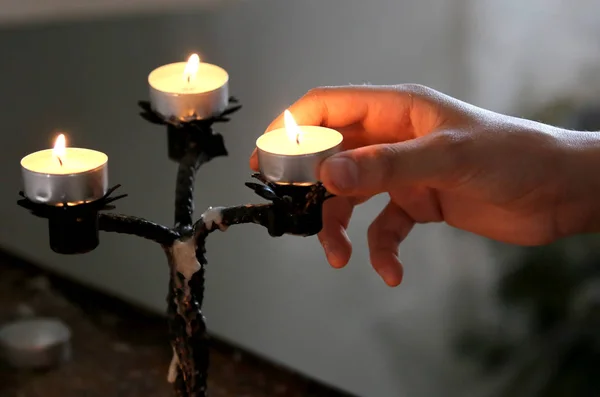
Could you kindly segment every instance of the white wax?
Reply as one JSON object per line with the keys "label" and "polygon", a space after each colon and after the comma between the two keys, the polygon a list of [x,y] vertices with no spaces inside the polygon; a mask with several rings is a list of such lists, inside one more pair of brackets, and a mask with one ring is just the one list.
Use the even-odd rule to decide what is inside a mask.
{"label": "white wax", "polygon": [[286,128],[277,129],[264,134],[257,139],[256,145],[259,149],[272,154],[288,156],[297,156],[317,153],[325,151],[335,147],[340,144],[343,140],[342,134],[335,130],[329,128],[317,126],[299,126],[302,133],[299,143],[289,137]]}
{"label": "white wax", "polygon": [[96,169],[106,164],[108,160],[108,156],[101,152],[93,150],[80,148],[72,148],[70,147],[65,149],[65,155],[61,157],[62,165],[54,155],[52,149],[47,149],[32,153],[24,157],[21,161],[21,166],[29,171],[42,174],[55,175],[67,175],[83,173]]}
{"label": "white wax", "polygon": [[188,83],[184,77],[184,71],[188,62],[179,62],[165,65],[153,70],[148,77],[148,81],[151,87],[159,91],[166,93],[183,95],[188,94],[197,94],[214,91],[224,86],[228,81],[229,77],[227,72],[220,67],[212,64],[201,62],[199,65],[198,70],[194,78]]}

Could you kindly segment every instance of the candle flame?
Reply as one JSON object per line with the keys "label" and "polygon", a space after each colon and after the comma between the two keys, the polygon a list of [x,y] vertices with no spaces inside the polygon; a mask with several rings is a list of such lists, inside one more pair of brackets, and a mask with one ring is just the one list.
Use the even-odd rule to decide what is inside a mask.
{"label": "candle flame", "polygon": [[289,110],[285,110],[284,115],[284,123],[287,134],[290,140],[295,142],[299,145],[301,140],[302,134],[301,128],[298,125]]}
{"label": "candle flame", "polygon": [[60,164],[62,167],[63,163],[63,160],[66,154],[66,139],[64,134],[61,134],[56,138],[55,143],[53,149],[53,155],[57,160]]}
{"label": "candle flame", "polygon": [[185,81],[188,83],[192,83],[196,78],[199,67],[201,62],[199,56],[196,54],[192,54],[189,58],[185,67],[183,76]]}

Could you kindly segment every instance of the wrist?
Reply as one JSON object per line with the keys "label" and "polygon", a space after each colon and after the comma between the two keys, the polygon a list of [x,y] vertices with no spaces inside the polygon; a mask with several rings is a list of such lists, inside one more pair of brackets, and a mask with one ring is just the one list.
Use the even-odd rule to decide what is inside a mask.
{"label": "wrist", "polygon": [[566,223],[572,223],[574,229],[565,234],[596,233],[600,232],[600,132],[560,130],[559,135],[564,158],[565,184],[563,192],[565,196],[562,200],[568,208],[563,217],[571,217],[570,222],[565,219]]}

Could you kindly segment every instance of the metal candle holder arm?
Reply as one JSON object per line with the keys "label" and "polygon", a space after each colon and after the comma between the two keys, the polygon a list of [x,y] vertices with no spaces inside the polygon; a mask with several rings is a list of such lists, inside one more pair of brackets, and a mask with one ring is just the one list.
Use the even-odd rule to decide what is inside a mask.
{"label": "metal candle holder arm", "polygon": [[[193,224],[195,175],[200,166],[215,157],[228,155],[222,136],[212,130],[213,123],[229,121],[229,116],[241,108],[234,98],[230,98],[230,107],[221,114],[211,119],[183,122],[173,119],[165,119],[153,111],[149,102],[140,102],[141,116],[149,122],[167,127],[169,157],[178,163],[175,194],[175,222],[172,228],[133,216],[101,212],[114,208],[111,203],[127,195],[109,196],[120,186],[116,186],[97,202],[71,207],[57,207],[34,203],[25,197],[17,203],[35,215],[49,219],[49,225],[59,223],[59,227],[50,227],[51,248],[59,253],[82,253],[93,249],[98,243],[97,230],[134,235],[151,240],[161,245],[167,256],[170,272],[169,292],[167,297],[169,330],[173,352],[173,357],[168,376],[177,397],[205,397],[207,393],[207,377],[209,354],[205,320],[201,310],[204,296],[204,271],[207,264],[205,242],[210,233],[237,224],[252,223],[264,226],[272,237],[288,234],[306,236],[317,234],[322,229],[322,206],[325,200],[332,197],[320,183],[309,186],[278,185],[265,180],[259,173],[252,176],[262,183],[245,183],[248,187],[271,203],[210,208]],[[84,247],[69,247],[69,243],[85,234],[72,232],[74,227],[89,228],[90,223],[95,225],[95,241],[84,241]],[[68,222],[64,222],[65,211],[71,211]],[[81,219],[89,219],[88,223],[82,226],[77,223]],[[94,234],[88,231],[88,240],[94,240]]]}

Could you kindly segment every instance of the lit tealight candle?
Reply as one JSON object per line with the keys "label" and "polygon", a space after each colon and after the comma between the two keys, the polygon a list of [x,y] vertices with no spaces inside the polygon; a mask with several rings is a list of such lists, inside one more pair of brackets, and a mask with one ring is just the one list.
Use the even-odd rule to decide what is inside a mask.
{"label": "lit tealight candle", "polygon": [[256,144],[260,171],[269,181],[282,184],[310,185],[317,182],[316,172],[319,165],[324,159],[340,151],[343,139],[342,134],[333,129],[317,126],[298,126],[290,112],[286,110],[284,114],[285,127],[268,132],[257,139]]}
{"label": "lit tealight candle", "polygon": [[50,205],[59,205],[65,203],[72,205],[94,201],[102,197],[106,194],[108,187],[107,155],[101,152],[82,148],[67,148],[64,135],[60,134],[57,138],[53,149],[42,150],[28,155],[21,160],[21,164],[25,196],[30,200],[39,203],[44,203]]}
{"label": "lit tealight candle", "polygon": [[192,54],[187,62],[181,62],[164,65],[152,71],[148,77],[150,89],[150,98],[153,109],[165,118],[173,118],[183,121],[206,119],[222,113],[228,105],[228,85],[229,75],[223,68],[209,63],[201,62],[198,54]]}

